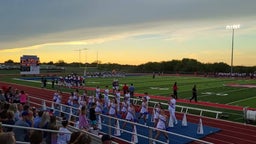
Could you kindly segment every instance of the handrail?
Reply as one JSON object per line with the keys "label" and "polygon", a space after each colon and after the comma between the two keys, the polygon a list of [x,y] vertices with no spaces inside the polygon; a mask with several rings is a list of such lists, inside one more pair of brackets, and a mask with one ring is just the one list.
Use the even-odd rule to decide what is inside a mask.
{"label": "handrail", "polygon": [[[186,114],[190,108],[192,110],[196,110],[200,111],[200,116],[202,116],[203,112],[205,112],[216,113],[216,117],[215,117],[216,119],[220,116],[218,115],[223,113],[220,111],[211,110],[198,108],[186,106],[178,105],[175,106],[182,109],[181,110],[180,112],[183,112],[183,109],[186,109]],[[133,101],[136,105],[138,101],[141,101],[141,99],[135,98],[131,98],[132,102]],[[156,104],[160,102],[150,100],[149,103],[151,103]],[[160,103],[163,105],[168,106],[168,104],[166,103]],[[110,97],[114,97],[113,95],[109,95]]]}
{"label": "handrail", "polygon": [[[100,115],[102,116],[117,120],[126,122],[137,126],[141,126],[149,128],[151,131],[154,130],[159,130],[159,129],[152,127],[147,126],[137,123],[121,119],[105,115],[101,114]],[[187,136],[171,132],[162,130],[160,130],[160,131],[170,134],[185,138],[200,142],[208,144],[212,144],[212,143],[202,140]],[[41,100],[45,102],[47,101],[48,102],[55,103],[55,102],[47,100],[45,100],[43,99],[30,96],[29,97],[33,99],[33,98],[36,99]],[[157,141],[161,143],[161,141],[156,140],[152,138],[147,137],[139,134],[136,134],[141,137],[148,138],[150,140],[152,140]],[[62,106],[63,105],[66,107],[72,108],[70,110],[74,109],[78,110],[80,109],[73,107],[69,106],[62,104],[58,104]],[[110,128],[116,128],[110,125],[107,125],[102,123],[102,125],[105,125]],[[133,134],[133,132],[131,132],[124,130],[126,132]],[[68,113],[67,114],[73,115],[71,116],[75,116],[75,115]],[[35,103],[30,101],[30,103],[31,103],[35,104]],[[61,111],[57,109],[56,109],[54,110]],[[135,100],[139,100],[141,99],[137,99]],[[39,105],[41,104],[36,104],[38,105]],[[158,102],[153,102],[156,103]]]}
{"label": "handrail", "polygon": [[[143,125],[143,124],[138,123],[125,120],[114,117],[112,117],[107,115],[99,114],[102,116],[117,120],[126,122],[137,126],[146,127],[150,129],[151,130],[159,130],[159,131],[174,135],[185,138],[197,141],[202,142],[206,144],[211,144],[213,143],[209,142],[202,140],[187,136],[179,134],[172,132],[167,131],[158,129],[153,127]],[[152,138],[151,138],[138,134],[137,135],[139,136],[150,139],[151,140],[156,140]],[[128,133],[133,134],[133,132],[127,131]],[[117,127],[110,126],[108,127],[115,128]],[[104,125],[106,125],[105,123]],[[161,142],[160,140],[159,142]]]}

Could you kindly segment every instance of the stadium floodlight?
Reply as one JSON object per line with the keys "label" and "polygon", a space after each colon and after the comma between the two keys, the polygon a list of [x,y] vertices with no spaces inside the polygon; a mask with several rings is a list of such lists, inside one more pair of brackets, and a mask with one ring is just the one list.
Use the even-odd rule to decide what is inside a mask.
{"label": "stadium floodlight", "polygon": [[230,75],[232,78],[233,70],[233,58],[234,44],[234,33],[235,29],[239,29],[240,28],[240,24],[235,24],[233,25],[228,25],[227,24],[226,29],[231,29],[232,31],[232,42],[231,57],[231,68]]}

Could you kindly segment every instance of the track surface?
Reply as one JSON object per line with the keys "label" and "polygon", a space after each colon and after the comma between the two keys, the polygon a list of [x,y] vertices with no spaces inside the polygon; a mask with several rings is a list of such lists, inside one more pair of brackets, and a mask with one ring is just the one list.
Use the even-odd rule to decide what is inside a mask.
{"label": "track surface", "polygon": [[[217,119],[202,117],[201,117],[204,125],[220,128],[221,130],[220,132],[212,134],[204,138],[203,140],[218,144],[256,144],[256,127],[251,125],[247,125],[239,123],[236,123],[228,121]],[[33,96],[44,99],[48,100],[52,100],[55,91],[44,89],[39,88],[20,85],[9,83],[0,82],[0,87],[5,86],[11,86],[20,90],[23,90],[30,95]],[[214,107],[231,109],[236,110],[242,110],[241,107],[225,105],[218,104],[206,102],[198,102],[197,105],[201,105]],[[194,123],[198,123],[200,117],[198,116],[191,115],[187,114],[187,120],[190,122]],[[166,98],[158,96],[151,96],[150,95],[151,99],[155,99],[168,100],[168,98]],[[68,97],[69,97],[69,93],[64,93],[63,96],[63,102],[67,101]],[[181,113],[177,113],[177,117],[180,121],[182,119],[182,115]],[[182,102],[189,103],[189,102],[190,101],[186,100],[179,99],[178,102]],[[136,94],[137,97],[141,94]],[[192,142],[195,143],[197,142]]]}

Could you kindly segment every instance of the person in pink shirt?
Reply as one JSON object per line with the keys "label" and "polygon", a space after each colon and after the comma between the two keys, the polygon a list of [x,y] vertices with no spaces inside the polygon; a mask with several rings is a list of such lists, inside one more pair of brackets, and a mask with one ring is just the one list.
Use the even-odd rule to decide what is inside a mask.
{"label": "person in pink shirt", "polygon": [[28,97],[26,93],[22,90],[20,93],[20,103],[23,105],[27,103],[27,101]]}

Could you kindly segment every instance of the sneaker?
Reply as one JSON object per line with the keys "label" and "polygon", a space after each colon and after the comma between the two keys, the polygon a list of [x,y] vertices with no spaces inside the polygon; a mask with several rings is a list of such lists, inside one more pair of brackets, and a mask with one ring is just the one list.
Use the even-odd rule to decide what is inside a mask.
{"label": "sneaker", "polygon": [[176,125],[179,123],[176,121],[175,124]]}

